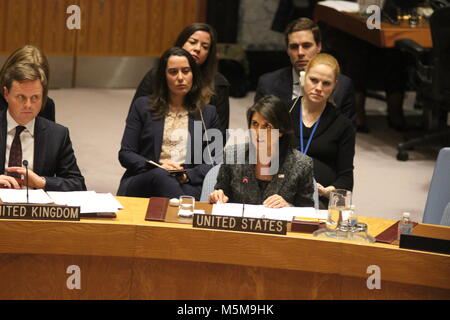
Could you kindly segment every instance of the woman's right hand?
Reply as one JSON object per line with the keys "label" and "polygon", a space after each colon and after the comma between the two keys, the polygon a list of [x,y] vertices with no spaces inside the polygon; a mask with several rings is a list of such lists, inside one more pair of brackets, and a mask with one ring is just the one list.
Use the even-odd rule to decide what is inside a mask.
{"label": "woman's right hand", "polygon": [[169,171],[172,170],[183,170],[183,167],[176,163],[177,162],[168,161],[160,165],[164,168],[164,169]]}
{"label": "woman's right hand", "polygon": [[227,203],[229,199],[224,193],[222,189],[220,189],[212,192],[208,197],[209,204],[210,203]]}

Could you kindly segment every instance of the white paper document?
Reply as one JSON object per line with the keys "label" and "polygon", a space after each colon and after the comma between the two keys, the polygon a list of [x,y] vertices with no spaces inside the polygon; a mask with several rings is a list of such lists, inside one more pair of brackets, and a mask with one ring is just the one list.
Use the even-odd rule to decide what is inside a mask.
{"label": "white paper document", "polygon": [[116,212],[120,209],[123,209],[123,206],[109,193],[104,194],[102,193],[97,193],[94,191],[84,191],[62,192],[48,192],[48,195],[53,199],[56,204],[71,206],[80,206],[80,214],[87,213],[107,213]]}
{"label": "white paper document", "polygon": [[[27,189],[0,189],[0,199],[5,203],[27,203]],[[34,204],[49,204],[54,202],[47,194],[43,189],[28,189],[28,202]]]}
{"label": "white paper document", "polygon": [[321,1],[317,4],[332,8],[338,11],[349,12],[359,12],[359,4],[354,2],[346,1],[338,1],[336,0],[332,1],[328,0],[326,1]]}
{"label": "white paper document", "polygon": [[[245,204],[244,217],[251,218],[264,218],[277,220],[292,221],[294,216],[299,217],[308,218],[327,219],[327,212],[321,212],[311,207],[295,207],[273,208],[268,208],[261,205],[257,205]],[[233,203],[227,203],[223,204],[213,204],[212,214],[215,215],[232,216],[241,217],[242,216],[243,204]]]}

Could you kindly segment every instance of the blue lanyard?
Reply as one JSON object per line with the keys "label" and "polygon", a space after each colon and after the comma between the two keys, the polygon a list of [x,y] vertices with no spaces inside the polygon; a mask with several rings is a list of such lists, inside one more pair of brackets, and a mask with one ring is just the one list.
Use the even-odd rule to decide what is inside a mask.
{"label": "blue lanyard", "polygon": [[313,137],[318,126],[320,122],[320,116],[313,127],[313,129],[307,143],[306,148],[304,148],[303,139],[303,130],[302,113],[302,109],[301,100],[300,103],[300,151],[306,155]]}

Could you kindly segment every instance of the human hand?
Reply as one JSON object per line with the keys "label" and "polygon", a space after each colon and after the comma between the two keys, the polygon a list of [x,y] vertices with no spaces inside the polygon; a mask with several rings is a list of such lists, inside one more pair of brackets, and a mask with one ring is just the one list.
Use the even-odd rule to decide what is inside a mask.
{"label": "human hand", "polygon": [[162,164],[161,165],[162,168],[169,171],[170,170],[183,170],[183,167],[176,163],[177,162],[168,161]]}
{"label": "human hand", "polygon": [[183,175],[175,175],[175,177],[179,183],[183,184],[189,182],[189,179],[187,174],[185,173],[181,174]]}
{"label": "human hand", "polygon": [[320,196],[322,196],[329,197],[331,192],[337,189],[333,186],[323,187],[321,184],[317,183],[318,192]]}
{"label": "human hand", "polygon": [[0,188],[21,189],[19,182],[13,177],[5,175],[0,175]]}
{"label": "human hand", "polygon": [[219,190],[214,190],[208,197],[208,199],[209,203],[226,203],[230,200],[229,199],[224,193],[222,189],[217,189]]}
{"label": "human hand", "polygon": [[273,195],[268,197],[263,203],[264,206],[270,208],[280,208],[290,206],[289,203],[284,200],[284,198],[277,194],[275,194]]}
{"label": "human hand", "polygon": [[[28,187],[31,188],[40,189],[44,189],[46,182],[45,178],[42,177],[38,175],[31,170],[28,170]],[[20,179],[16,179],[14,178],[20,185],[21,186],[25,186],[27,185],[26,176],[26,169],[21,167],[8,167],[10,168],[6,168],[7,172],[13,172],[18,173],[21,177]]]}

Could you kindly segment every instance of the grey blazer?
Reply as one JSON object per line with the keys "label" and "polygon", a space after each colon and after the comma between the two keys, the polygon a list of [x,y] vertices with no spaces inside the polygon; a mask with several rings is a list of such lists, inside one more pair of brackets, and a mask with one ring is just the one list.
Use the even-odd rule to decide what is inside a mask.
{"label": "grey blazer", "polygon": [[[313,194],[314,190],[313,179],[313,166],[311,158],[294,149],[289,151],[283,163],[281,163],[277,174],[275,174],[265,190],[261,192],[255,173],[256,165],[252,164],[230,164],[230,159],[236,159],[238,151],[245,150],[246,159],[248,160],[249,147],[247,143],[244,147],[237,147],[234,145],[226,148],[226,152],[225,163],[221,165],[218,175],[215,189],[222,189],[229,198],[229,202],[238,203],[261,204],[270,196],[276,194],[280,195],[289,203],[299,207],[314,207]],[[248,178],[248,183],[244,185],[242,182],[243,178]]]}

